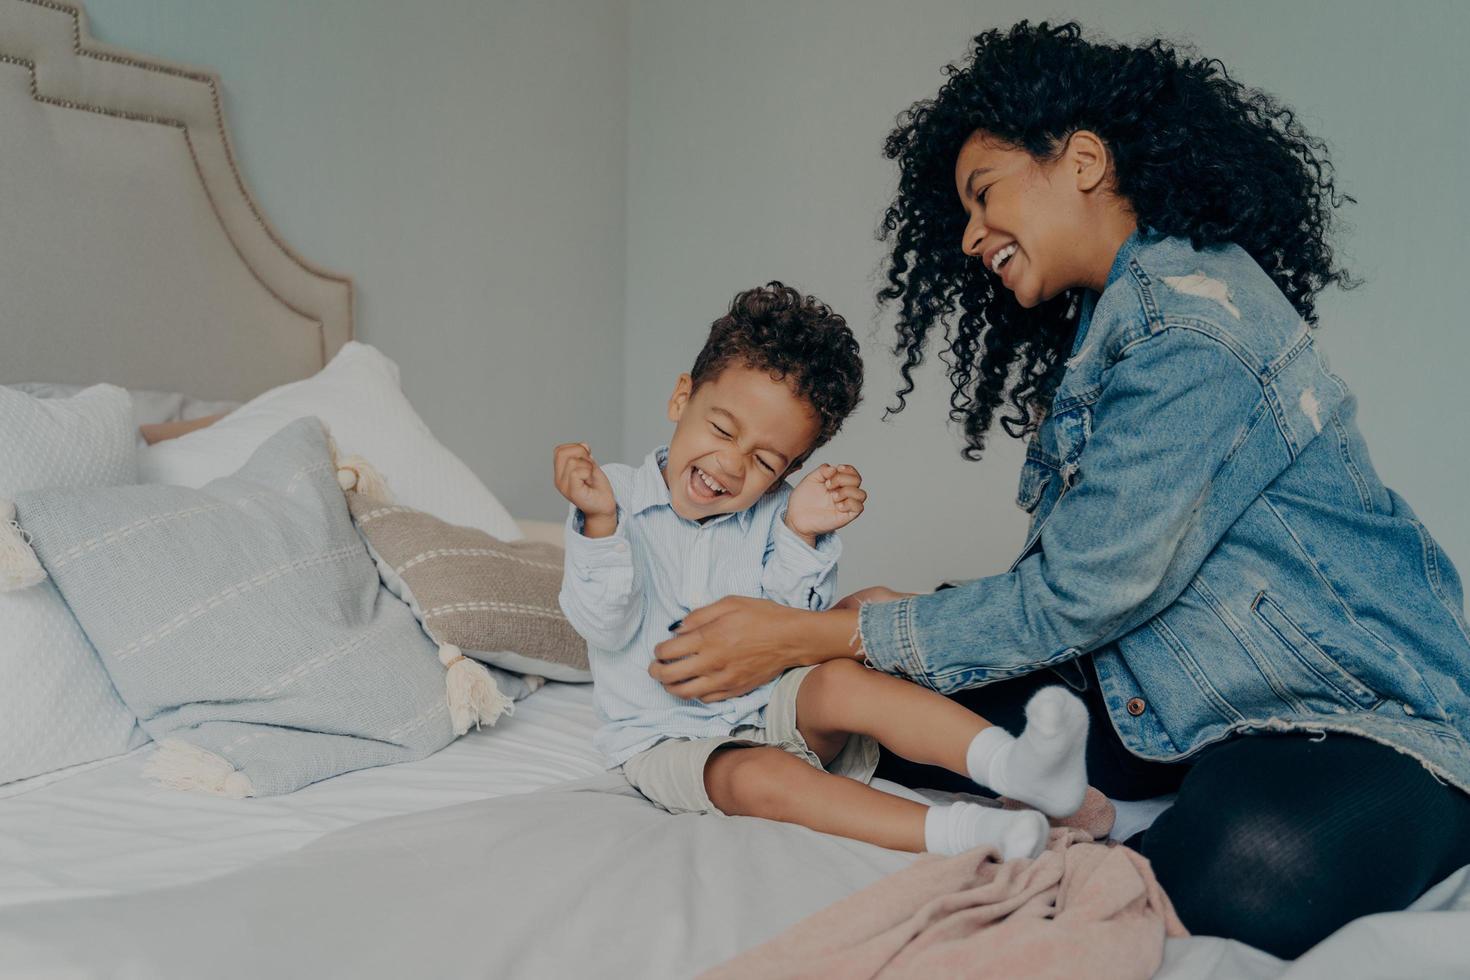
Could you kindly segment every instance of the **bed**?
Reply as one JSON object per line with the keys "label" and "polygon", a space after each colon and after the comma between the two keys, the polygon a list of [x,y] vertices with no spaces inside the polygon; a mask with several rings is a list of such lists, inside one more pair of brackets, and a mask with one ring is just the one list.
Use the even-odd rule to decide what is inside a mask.
{"label": "bed", "polygon": [[[587,685],[551,682],[518,704],[515,713],[418,761],[358,770],[279,796],[238,800],[164,789],[141,777],[155,745],[0,784],[0,976],[640,976],[692,976],[911,862],[911,856],[765,821],[666,816],[602,770],[590,741],[595,722]],[[211,73],[117,50],[90,37],[82,8],[55,0],[0,0],[0,208],[8,233],[0,238],[1,383],[110,384],[238,402],[321,371],[352,337],[352,283],[292,252],[256,205],[235,164],[221,109],[220,82]],[[1168,941],[1161,977],[1470,976],[1470,887],[1462,870],[1407,912],[1357,922],[1293,965],[1234,943],[1204,937]],[[1123,808],[1121,837],[1147,822],[1159,807]]]}

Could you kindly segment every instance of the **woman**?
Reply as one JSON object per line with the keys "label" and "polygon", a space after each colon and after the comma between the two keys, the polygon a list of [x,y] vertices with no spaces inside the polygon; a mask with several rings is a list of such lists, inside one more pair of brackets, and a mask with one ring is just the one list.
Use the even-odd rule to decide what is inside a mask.
{"label": "woman", "polygon": [[[1288,109],[1232,80],[1218,62],[1187,57],[1160,40],[1137,47],[1088,41],[1077,26],[1022,25],[982,34],[935,98],[912,106],[886,144],[902,175],[884,227],[893,246],[883,300],[898,304],[904,399],[934,333],[942,332],[968,458],[979,458],[992,422],[1030,441],[1017,499],[1033,515],[1027,544],[1011,571],[920,597],[872,589],[820,614],[731,597],[690,615],[650,670],[674,694],[711,699],[742,693],[794,666],[849,656],[942,690],[1001,724],[1017,725],[1028,694],[1060,677],[1086,698],[1093,714],[1087,761],[1092,784],[1120,799],[1178,791],[1175,805],[1131,843],[1149,858],[1187,927],[1293,958],[1355,916],[1401,908],[1470,858],[1470,645],[1457,573],[1403,500],[1379,482],[1354,421],[1355,401],[1313,347],[1314,297],[1329,284],[1352,285],[1328,244],[1334,209],[1342,204],[1323,145],[1303,132]],[[940,787],[944,780],[890,758],[887,774]]]}

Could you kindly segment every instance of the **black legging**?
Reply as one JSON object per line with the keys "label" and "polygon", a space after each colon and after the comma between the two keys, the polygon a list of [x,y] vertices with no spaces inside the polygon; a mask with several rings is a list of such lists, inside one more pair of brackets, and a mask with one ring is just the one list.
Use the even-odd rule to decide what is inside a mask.
{"label": "black legging", "polygon": [[[1237,737],[1206,749],[1188,763],[1160,764],[1136,758],[1122,744],[1105,712],[1089,657],[1073,679],[1086,679],[1081,695],[1092,713],[1087,748],[1089,782],[1111,797],[1132,800],[1177,791],[1176,803],[1149,828],[1127,842],[1147,857],[1185,926],[1193,933],[1233,938],[1283,958],[1294,958],[1360,915],[1403,909],[1432,885],[1470,861],[1470,796],[1440,782],[1411,757],[1364,738],[1344,735],[1270,734]],[[1024,704],[1037,689],[1061,682],[1051,670],[955,694],[954,699],[1013,733],[1024,727]],[[945,770],[912,764],[884,751],[877,775],[911,786],[974,792],[976,785]]]}

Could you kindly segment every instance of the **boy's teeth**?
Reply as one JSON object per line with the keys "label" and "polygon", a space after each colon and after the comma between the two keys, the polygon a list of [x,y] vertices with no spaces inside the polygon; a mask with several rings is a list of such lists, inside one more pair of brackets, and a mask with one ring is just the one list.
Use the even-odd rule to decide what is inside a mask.
{"label": "boy's teeth", "polygon": [[993,257],[991,265],[992,271],[998,273],[1001,267],[1016,251],[1018,246],[1013,243],[997,251]]}
{"label": "boy's teeth", "polygon": [[724,488],[710,478],[701,470],[696,467],[694,472],[708,488],[717,495],[727,492]]}

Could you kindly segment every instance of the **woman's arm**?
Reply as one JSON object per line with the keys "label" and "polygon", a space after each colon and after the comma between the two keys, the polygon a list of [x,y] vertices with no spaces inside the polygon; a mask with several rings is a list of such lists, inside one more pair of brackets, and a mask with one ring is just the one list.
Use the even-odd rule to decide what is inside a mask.
{"label": "woman's arm", "polygon": [[838,609],[816,612],[792,608],[768,600],[745,597],[728,597],[693,612],[683,620],[675,636],[657,646],[648,673],[679,697],[710,701],[723,700],[752,690],[788,669],[845,657],[856,659],[863,655],[857,640],[857,609]]}
{"label": "woman's arm", "polygon": [[[1110,370],[1072,486],[1056,502],[1041,532],[1040,547],[1010,571],[936,593],[863,605],[850,643],[839,646],[830,621],[794,620],[777,613],[738,607],[697,629],[700,641],[669,647],[675,656],[700,651],[691,661],[661,669],[659,679],[699,678],[684,689],[715,693],[744,690],[751,679],[768,680],[787,667],[861,653],[871,665],[948,692],[1031,671],[1078,656],[1130,631],[1175,601],[1227,529],[1289,461],[1289,451],[1275,425],[1259,378],[1223,343],[1191,329],[1176,326],[1134,345]],[[833,610],[848,626],[852,611]]]}
{"label": "woman's arm", "polygon": [[891,673],[899,673],[946,693],[1056,664],[1095,649],[1135,629],[1177,599],[1223,535],[1288,462],[1291,454],[1274,420],[1261,378],[1220,341],[1188,327],[1171,327],[1136,344],[1108,370],[1073,480],[1044,520],[1038,546],[1010,572],[979,579],[948,590],[891,603],[867,605],[861,612],[861,632],[869,663]]}
{"label": "woman's arm", "polygon": [[861,659],[865,656],[857,635],[859,607],[865,603],[897,600],[910,595],[877,586],[842,598],[830,611],[814,612],[796,609],[766,600],[730,596],[686,616],[674,637],[658,645],[649,673],[672,693],[684,697],[713,702],[748,692],[791,668],[843,658]]}

